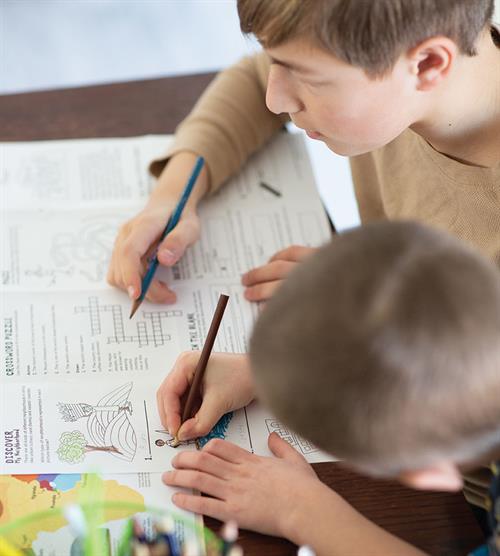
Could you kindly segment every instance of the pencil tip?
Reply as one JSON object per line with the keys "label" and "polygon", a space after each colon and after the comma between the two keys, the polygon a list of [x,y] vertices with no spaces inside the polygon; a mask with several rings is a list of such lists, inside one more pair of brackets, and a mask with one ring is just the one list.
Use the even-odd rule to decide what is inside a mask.
{"label": "pencil tip", "polygon": [[139,307],[141,303],[141,300],[139,299],[135,299],[137,300],[134,300],[129,318],[130,319],[133,317]]}
{"label": "pencil tip", "polygon": [[173,448],[175,448],[179,446],[180,444],[180,442],[177,436],[176,435],[170,445]]}

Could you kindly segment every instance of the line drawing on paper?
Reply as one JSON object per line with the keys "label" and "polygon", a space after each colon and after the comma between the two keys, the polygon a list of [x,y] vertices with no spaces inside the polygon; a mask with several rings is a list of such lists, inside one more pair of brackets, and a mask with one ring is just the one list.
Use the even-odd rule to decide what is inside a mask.
{"label": "line drawing on paper", "polygon": [[97,283],[103,280],[106,272],[115,236],[123,215],[105,213],[84,218],[77,230],[66,232],[58,232],[53,236],[49,253],[52,265],[57,268],[65,268],[73,265],[78,267],[78,273],[90,281]]}
{"label": "line drawing on paper", "polygon": [[85,403],[57,403],[63,422],[75,422],[81,419],[86,419],[86,435],[78,430],[63,432],[60,437],[57,453],[60,460],[72,464],[81,463],[87,453],[97,451],[106,453],[127,461],[132,461],[135,455],[137,444],[136,434],[129,418],[132,413],[132,404],[128,399],[133,385],[132,381],[113,390],[98,401],[96,405]]}
{"label": "line drawing on paper", "polygon": [[275,419],[265,419],[265,423],[269,434],[276,432],[281,438],[289,443],[293,447],[304,455],[306,455],[320,451],[315,446],[289,429],[277,420]]}

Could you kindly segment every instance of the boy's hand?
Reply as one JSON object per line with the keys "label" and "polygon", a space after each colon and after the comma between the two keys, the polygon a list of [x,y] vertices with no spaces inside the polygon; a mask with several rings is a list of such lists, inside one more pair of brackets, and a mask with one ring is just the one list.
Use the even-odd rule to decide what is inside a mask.
{"label": "boy's hand", "polygon": [[373,556],[383,556],[396,554],[400,556],[425,556],[422,552],[380,528],[360,514],[346,501],[320,481],[304,458],[276,434],[272,433],[268,440],[269,448],[278,458],[256,456],[233,444],[219,439],[211,440],[200,452],[183,451],[172,459],[173,470],[163,474],[162,479],[166,485],[198,490],[209,496],[178,492],[171,499],[180,508],[212,517],[225,522],[233,518],[241,528],[286,538],[298,545],[310,544],[318,556],[338,556],[366,554]]}
{"label": "boy's hand", "polygon": [[246,287],[245,292],[245,298],[250,301],[264,301],[270,298],[281,284],[291,270],[299,263],[312,254],[317,248],[294,245],[278,252],[272,256],[266,264],[251,270],[242,276],[242,285]]}
{"label": "boy's hand", "polygon": [[[141,294],[141,281],[147,265],[151,249],[163,232],[168,219],[175,207],[175,202],[172,198],[173,202],[163,205],[148,206],[133,218],[122,225],[117,236],[107,277],[108,282],[112,285],[127,291],[131,299],[135,299]],[[172,266],[181,258],[187,247],[196,241],[199,237],[200,225],[196,211],[186,207],[177,225],[158,247],[158,261],[165,266]],[[155,302],[172,303],[176,302],[176,295],[166,284],[155,278],[151,283],[146,296],[148,300]]]}
{"label": "boy's hand", "polygon": [[177,434],[178,440],[187,440],[207,435],[223,414],[248,405],[255,396],[254,387],[247,356],[243,354],[214,353],[210,357],[202,383],[202,403],[194,417],[184,422],[180,428],[182,408],[182,399],[189,389],[200,355],[199,351],[183,352],[178,358],[172,370],[164,380],[157,392],[157,402],[162,424],[173,436]]}
{"label": "boy's hand", "polygon": [[[107,277],[109,283],[126,291],[133,300],[141,294],[141,281],[150,256],[154,250],[156,243],[163,232],[168,220],[176,206],[198,156],[189,152],[180,152],[172,157],[163,171],[153,192],[145,208],[121,227],[115,242]],[[196,207],[208,188],[208,171],[205,164],[177,225],[158,246],[158,261],[165,266],[172,266],[181,258],[187,247],[199,239],[200,225]],[[152,302],[174,303],[176,299],[175,293],[165,284],[156,279],[151,282],[146,298]]]}
{"label": "boy's hand", "polygon": [[207,515],[225,522],[234,518],[240,527],[271,535],[275,535],[289,538],[291,524],[296,522],[294,514],[304,512],[303,502],[311,497],[317,488],[328,489],[318,479],[312,468],[301,455],[275,433],[269,436],[269,448],[278,458],[256,456],[233,444],[219,439],[212,440],[199,452],[181,452],[172,459],[174,470],[164,473],[162,479],[166,485],[199,490],[210,497],[177,492],[173,497],[173,501],[177,506],[186,510]]}

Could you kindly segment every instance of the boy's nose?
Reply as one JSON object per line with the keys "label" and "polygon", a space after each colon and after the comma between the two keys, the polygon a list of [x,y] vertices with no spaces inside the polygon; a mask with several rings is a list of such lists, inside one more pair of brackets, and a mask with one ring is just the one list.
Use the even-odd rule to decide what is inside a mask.
{"label": "boy's nose", "polygon": [[270,111],[276,114],[287,113],[292,114],[301,110],[301,102],[294,93],[293,87],[289,79],[285,74],[286,70],[276,65],[272,64],[268,80],[266,95],[266,104]]}

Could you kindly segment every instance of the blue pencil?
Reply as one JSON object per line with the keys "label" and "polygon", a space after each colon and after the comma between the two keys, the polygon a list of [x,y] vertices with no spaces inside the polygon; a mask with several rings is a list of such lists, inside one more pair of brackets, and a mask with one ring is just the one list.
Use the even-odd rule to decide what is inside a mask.
{"label": "blue pencil", "polygon": [[[161,236],[158,242],[158,246],[163,240],[175,227],[179,221],[183,210],[188,200],[204,164],[204,158],[200,156],[197,160],[183,192],[172,214],[169,219]],[[145,274],[142,280],[141,287],[141,294],[133,303],[129,319],[132,318],[144,299],[159,263],[157,256],[157,251],[156,249],[150,260]]]}

